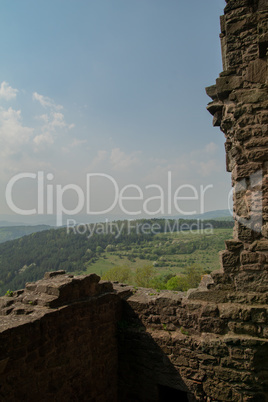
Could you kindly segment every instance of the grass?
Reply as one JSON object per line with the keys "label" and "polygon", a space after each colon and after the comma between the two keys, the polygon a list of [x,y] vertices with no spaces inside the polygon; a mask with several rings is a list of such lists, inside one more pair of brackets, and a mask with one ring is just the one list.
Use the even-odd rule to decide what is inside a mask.
{"label": "grass", "polygon": [[[86,264],[86,274],[95,273],[101,276],[110,269],[116,266],[120,266],[129,267],[134,273],[138,267],[142,267],[153,264],[157,273],[162,274],[170,273],[183,274],[186,268],[191,265],[197,265],[210,272],[219,268],[219,251],[225,249],[224,240],[232,238],[232,229],[214,229],[213,234],[203,234],[199,232],[191,232],[162,233],[152,237],[154,238],[142,244],[132,243],[127,247],[123,245],[119,244],[115,251],[102,253],[97,261]],[[187,246],[193,246],[196,248],[193,252],[177,253],[172,249],[182,245]],[[143,258],[139,258],[142,254]]]}

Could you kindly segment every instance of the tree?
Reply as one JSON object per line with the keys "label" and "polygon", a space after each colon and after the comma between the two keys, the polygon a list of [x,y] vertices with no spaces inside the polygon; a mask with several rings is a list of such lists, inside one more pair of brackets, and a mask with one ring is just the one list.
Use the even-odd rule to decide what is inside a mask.
{"label": "tree", "polygon": [[135,281],[138,286],[143,287],[150,287],[150,284],[155,275],[155,271],[152,265],[147,265],[143,267],[138,267],[136,270]]}
{"label": "tree", "polygon": [[186,268],[186,276],[189,287],[187,288],[195,288],[199,285],[203,271],[201,267],[196,265],[191,265]]}
{"label": "tree", "polygon": [[96,248],[96,252],[99,254],[101,254],[103,252],[103,248],[101,246],[97,246]]}
{"label": "tree", "polygon": [[189,289],[189,285],[186,277],[184,276],[175,276],[168,280],[166,287],[168,290],[181,291],[186,291]]}
{"label": "tree", "polygon": [[123,283],[129,283],[131,280],[131,269],[128,267],[121,266],[117,266],[108,270],[102,277],[103,280],[113,281],[117,281]]}
{"label": "tree", "polygon": [[175,275],[172,273],[163,273],[165,274],[158,275],[153,278],[150,283],[150,286],[156,289],[163,290],[163,289],[167,289],[167,282]]}

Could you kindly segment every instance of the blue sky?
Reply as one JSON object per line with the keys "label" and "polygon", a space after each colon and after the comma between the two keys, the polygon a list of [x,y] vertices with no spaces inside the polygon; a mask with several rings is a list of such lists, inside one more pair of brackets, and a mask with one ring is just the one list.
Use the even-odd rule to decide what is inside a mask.
{"label": "blue sky", "polygon": [[[53,185],[75,184],[85,190],[86,173],[99,172],[111,175],[121,186],[132,183],[142,188],[147,185],[157,184],[165,188],[168,170],[172,172],[174,190],[182,184],[188,183],[194,186],[213,184],[206,201],[205,210],[227,209],[227,194],[230,188],[230,177],[225,171],[224,136],[219,129],[212,127],[212,118],[206,110],[206,105],[210,100],[205,93],[205,87],[213,84],[218,75],[222,71],[219,36],[219,18],[226,3],[222,0],[191,1],[169,0],[34,0],[2,0],[1,5],[0,39],[2,48],[0,87],[0,185],[1,195],[0,214],[12,213],[5,200],[5,188],[11,177],[21,172],[42,172],[54,174]],[[36,203],[36,186],[34,181],[25,180],[16,185],[14,192],[18,204],[22,207]],[[103,200],[109,198],[109,188],[99,183],[95,202],[101,206]],[[76,201],[71,191],[65,198],[65,205],[74,206]]]}

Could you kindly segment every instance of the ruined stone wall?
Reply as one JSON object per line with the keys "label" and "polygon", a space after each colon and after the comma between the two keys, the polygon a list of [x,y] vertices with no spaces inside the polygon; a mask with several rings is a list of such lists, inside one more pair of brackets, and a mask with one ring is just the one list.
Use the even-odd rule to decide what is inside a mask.
{"label": "ruined stone wall", "polygon": [[97,276],[74,277],[60,273],[47,273],[45,279],[26,286],[26,290],[15,292],[12,297],[1,297],[0,305],[0,400],[11,401],[98,401],[167,401],[167,388],[179,391],[177,400],[202,401],[265,401],[268,393],[267,375],[268,371],[267,360],[268,344],[263,331],[267,326],[268,306],[224,302],[208,297],[207,278],[203,280],[198,290],[190,292],[187,298],[183,293],[164,291],[160,292],[150,289],[136,289],[123,285],[100,282]]}
{"label": "ruined stone wall", "polygon": [[187,394],[190,401],[213,401],[266,401],[268,397],[268,347],[267,336],[268,306],[263,304],[255,305],[240,303],[227,302],[228,291],[224,302],[222,294],[218,300],[213,293],[209,299],[209,291],[201,285],[197,291],[189,292],[188,298],[177,292],[157,292],[152,289],[127,289],[123,287],[123,311],[121,333],[119,340],[120,401],[159,401],[159,385],[183,391]]}
{"label": "ruined stone wall", "polygon": [[207,88],[207,94],[213,99],[207,108],[213,116],[213,124],[220,127],[226,137],[226,154],[227,170],[232,173],[233,196],[235,224],[234,239],[226,242],[226,250],[220,253],[221,270],[206,278],[197,290],[190,291],[187,296],[143,290],[134,291],[129,295],[125,294],[124,313],[125,325],[119,349],[120,355],[122,401],[127,400],[156,401],[162,386],[186,391],[190,399],[202,401],[268,401],[268,201],[268,107],[267,74],[268,2],[261,0],[229,0],[221,20],[221,36],[223,63],[223,72],[212,87]]}
{"label": "ruined stone wall", "polygon": [[35,402],[60,401],[69,402],[80,401],[108,401],[113,402],[117,400],[117,380],[118,358],[116,331],[120,312],[120,300],[111,291],[113,285],[105,283],[99,284],[99,278],[95,275],[73,278],[67,275],[52,276],[50,272],[45,279],[33,284],[28,284],[24,291],[15,292],[13,297],[1,297],[0,302],[0,401],[20,401]]}
{"label": "ruined stone wall", "polygon": [[233,240],[226,241],[226,250],[221,253],[221,270],[204,277],[198,289],[188,291],[187,295],[176,292],[137,289],[117,284],[100,283],[98,276],[76,277],[49,274],[43,281],[28,285],[24,291],[15,292],[14,296],[0,298],[0,399],[7,401],[25,400],[30,401],[133,401],[148,402],[173,400],[169,393],[175,392],[174,400],[202,401],[266,402],[268,398],[268,203],[267,66],[267,28],[268,6],[266,0],[228,0],[221,22],[221,36],[224,72],[207,91],[212,100],[207,109],[213,114],[213,123],[221,128],[226,137],[227,170],[231,172],[234,191],[234,214],[236,222]]}

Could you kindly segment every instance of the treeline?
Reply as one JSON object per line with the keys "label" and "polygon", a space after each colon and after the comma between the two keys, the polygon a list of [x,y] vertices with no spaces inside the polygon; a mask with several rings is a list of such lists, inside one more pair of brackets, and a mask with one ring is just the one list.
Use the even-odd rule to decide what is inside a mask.
{"label": "treeline", "polygon": [[192,219],[142,219],[134,221],[136,225],[148,224],[156,228],[159,224],[159,233],[166,233],[180,231],[191,231],[198,230],[200,231],[212,229],[218,229],[233,228],[234,224],[234,220],[216,220],[212,219],[208,220]]}
{"label": "treeline", "polygon": [[118,282],[141,287],[157,289],[157,291],[166,289],[169,290],[180,291],[184,292],[192,288],[196,288],[199,284],[202,276],[208,273],[199,266],[195,265],[188,266],[185,270],[182,275],[178,275],[171,273],[158,274],[155,268],[151,264],[146,266],[137,268],[135,272],[132,272],[130,268],[126,266],[116,266],[107,271],[102,277],[103,280]]}
{"label": "treeline", "polygon": [[37,232],[46,230],[50,229],[50,226],[46,225],[37,225],[33,226],[16,226],[0,227],[0,243],[6,242],[7,241],[16,239],[21,237],[27,235]]}

